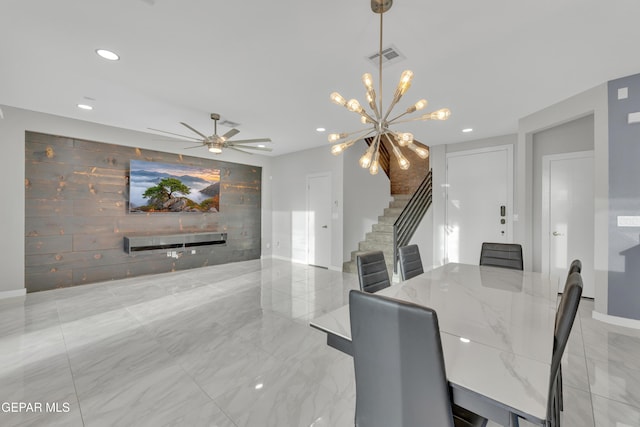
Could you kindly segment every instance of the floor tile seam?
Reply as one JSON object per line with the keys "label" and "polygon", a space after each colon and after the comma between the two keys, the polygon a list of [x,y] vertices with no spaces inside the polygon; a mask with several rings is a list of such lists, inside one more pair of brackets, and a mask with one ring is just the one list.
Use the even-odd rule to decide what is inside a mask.
{"label": "floor tile seam", "polygon": [[[76,378],[72,366],[71,359],[69,355],[69,349],[67,345],[67,338],[64,331],[62,324],[58,318],[59,322],[59,326],[65,348],[65,353],[70,376],[73,384],[75,397],[79,412],[80,412],[80,418],[84,426],[86,424],[85,422],[81,404],[79,399],[77,386],[76,382]],[[59,312],[58,315],[59,318]]]}
{"label": "floor tile seam", "polygon": [[578,324],[582,344],[583,356],[585,365],[586,376],[588,388],[587,392],[589,397],[589,402],[591,410],[591,416],[595,424],[595,412],[593,400],[593,394],[591,388],[591,382],[588,365],[588,361],[586,351],[586,347],[585,343],[583,330],[582,319],[580,316],[577,316]]}
{"label": "floor tile seam", "polygon": [[627,364],[629,360],[628,355],[625,351],[623,359],[621,360],[608,358],[606,359],[602,357],[589,355],[585,355],[586,360],[587,364],[590,361],[594,363],[613,364],[620,366],[622,370],[629,371],[640,374],[640,366],[630,366]]}
{"label": "floor tile seam", "polygon": [[[594,396],[598,398],[625,405],[630,407],[634,409],[639,412],[640,412],[640,404],[636,404],[626,401],[619,399],[613,398],[609,396],[605,396],[596,392],[592,391],[588,394],[590,394],[590,398],[592,403],[592,408],[593,406],[593,398]],[[594,411],[594,415],[595,417],[595,413]]]}

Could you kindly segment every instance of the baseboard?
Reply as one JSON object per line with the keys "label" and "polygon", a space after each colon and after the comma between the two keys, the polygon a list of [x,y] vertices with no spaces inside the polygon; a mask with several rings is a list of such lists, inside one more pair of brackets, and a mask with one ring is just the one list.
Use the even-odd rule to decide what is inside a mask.
{"label": "baseboard", "polygon": [[9,298],[18,297],[26,295],[26,288],[24,289],[20,289],[9,291],[1,291],[0,294],[0,299],[4,299]]}
{"label": "baseboard", "polygon": [[606,323],[636,329],[640,329],[640,320],[634,319],[625,318],[616,316],[609,315],[593,311],[592,313],[592,317],[597,320],[602,321]]}

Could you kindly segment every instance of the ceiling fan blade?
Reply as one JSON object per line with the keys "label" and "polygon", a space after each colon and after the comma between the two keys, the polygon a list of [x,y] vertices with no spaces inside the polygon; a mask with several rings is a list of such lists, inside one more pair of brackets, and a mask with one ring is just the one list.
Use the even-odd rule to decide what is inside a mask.
{"label": "ceiling fan blade", "polygon": [[183,148],[185,149],[190,149],[197,148],[201,148],[201,146],[207,146],[204,143],[199,146],[187,147]]}
{"label": "ceiling fan blade", "polygon": [[271,142],[271,138],[259,138],[255,139],[250,139],[240,140],[228,141],[228,143],[239,144],[257,143],[260,142]]}
{"label": "ceiling fan blade", "polygon": [[271,148],[267,147],[260,147],[245,145],[240,145],[236,146],[235,144],[228,144],[227,147],[230,148],[239,149],[237,148],[262,151],[271,152],[272,150]]}
{"label": "ceiling fan blade", "polygon": [[227,148],[232,149],[237,151],[242,152],[246,154],[253,155],[253,153],[237,148],[236,148],[232,146],[228,146]]}
{"label": "ceiling fan blade", "polygon": [[225,140],[227,140],[240,132],[240,131],[234,128],[225,133],[222,137]]}
{"label": "ceiling fan blade", "polygon": [[200,136],[205,139],[208,139],[208,137],[202,133],[198,131],[189,125],[183,122],[180,122],[180,124],[181,124]]}
{"label": "ceiling fan blade", "polygon": [[203,142],[199,139],[194,137],[182,135],[175,133],[161,130],[152,128],[148,128],[148,129],[153,131],[160,132],[172,135],[182,137],[180,138],[193,139],[194,141],[195,142]]}

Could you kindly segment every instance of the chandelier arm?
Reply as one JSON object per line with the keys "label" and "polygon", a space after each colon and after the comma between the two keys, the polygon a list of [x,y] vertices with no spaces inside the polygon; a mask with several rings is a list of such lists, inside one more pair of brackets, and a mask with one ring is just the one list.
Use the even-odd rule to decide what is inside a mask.
{"label": "chandelier arm", "polygon": [[[389,125],[394,124],[395,120],[396,120],[410,113],[406,112],[406,111],[401,114],[397,116],[390,120],[388,120],[388,123]],[[400,123],[402,122],[397,122]]]}
{"label": "chandelier arm", "polygon": [[417,117],[412,118],[399,121],[393,123],[396,124],[406,123],[410,122],[419,121],[434,120],[428,117],[424,117],[424,114],[423,116]]}
{"label": "chandelier arm", "polygon": [[360,133],[364,135],[367,134],[372,133],[374,130],[366,128],[367,129],[359,129],[359,130],[343,134],[345,136],[339,139],[344,139],[348,137],[357,133]]}
{"label": "chandelier arm", "polygon": [[364,110],[360,111],[362,112],[357,113],[365,117],[373,123],[375,123],[378,121],[370,115]]}
{"label": "chandelier arm", "polygon": [[362,139],[375,132],[375,129],[372,129],[364,131],[357,136],[353,138],[352,137],[350,141],[347,142],[356,141]]}

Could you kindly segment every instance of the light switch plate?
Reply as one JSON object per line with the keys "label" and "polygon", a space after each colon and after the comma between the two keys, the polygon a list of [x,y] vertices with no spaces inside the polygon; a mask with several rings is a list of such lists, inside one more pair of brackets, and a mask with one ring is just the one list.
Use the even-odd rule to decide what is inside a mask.
{"label": "light switch plate", "polygon": [[628,97],[628,87],[623,87],[625,88],[619,88],[618,91],[618,100],[627,99]]}
{"label": "light switch plate", "polygon": [[620,227],[640,227],[640,216],[618,216],[617,219],[617,226]]}
{"label": "light switch plate", "polygon": [[636,123],[640,123],[640,112],[636,112],[632,113],[629,113],[628,116],[628,123],[631,124]]}

